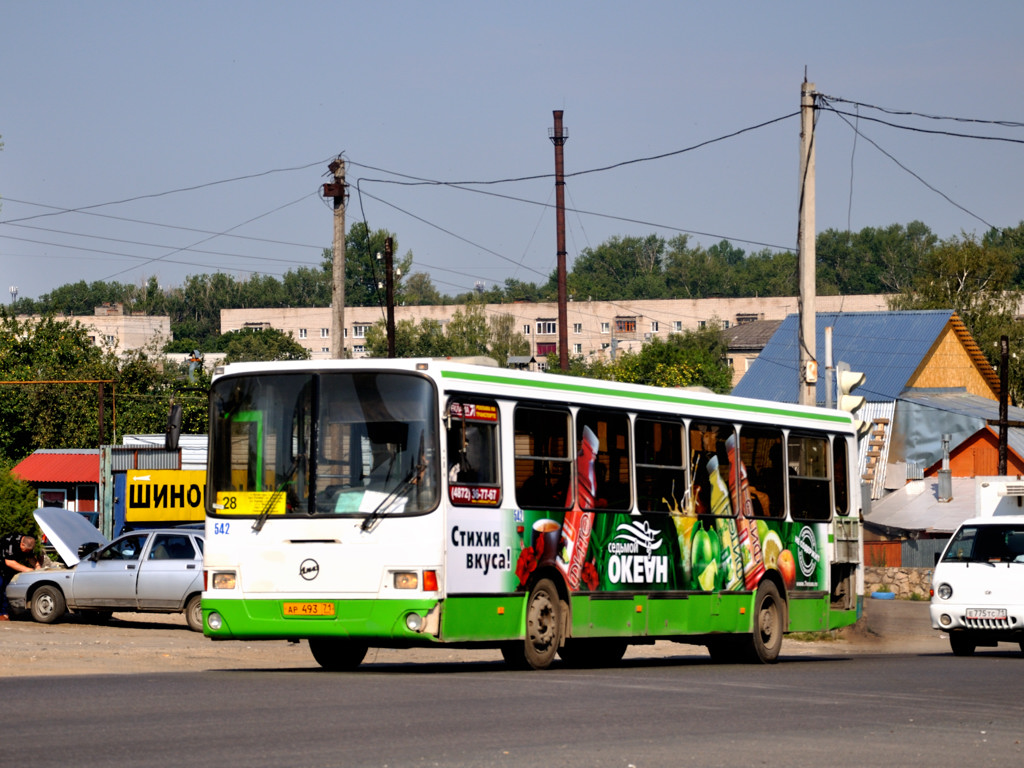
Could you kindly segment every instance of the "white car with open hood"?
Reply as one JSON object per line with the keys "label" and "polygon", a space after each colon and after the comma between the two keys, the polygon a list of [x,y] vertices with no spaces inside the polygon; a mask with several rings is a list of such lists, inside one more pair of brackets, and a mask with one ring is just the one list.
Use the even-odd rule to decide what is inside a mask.
{"label": "white car with open hood", "polygon": [[115,611],[175,613],[184,612],[191,630],[202,631],[201,595],[203,587],[203,538],[201,530],[187,527],[135,531],[124,534],[111,542],[75,511],[57,508],[40,508],[34,513],[37,523],[68,568],[51,568],[18,574],[7,587],[7,597],[14,612],[29,611],[35,620],[44,623],[56,622],[68,609],[94,620],[106,620]]}

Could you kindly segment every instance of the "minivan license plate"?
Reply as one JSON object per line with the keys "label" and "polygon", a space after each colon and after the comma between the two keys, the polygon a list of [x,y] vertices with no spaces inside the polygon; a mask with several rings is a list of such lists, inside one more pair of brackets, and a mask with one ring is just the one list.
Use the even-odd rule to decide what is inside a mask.
{"label": "minivan license plate", "polygon": [[972,608],[966,609],[966,618],[971,619],[1007,620],[1007,610],[1004,608],[988,608],[984,609]]}

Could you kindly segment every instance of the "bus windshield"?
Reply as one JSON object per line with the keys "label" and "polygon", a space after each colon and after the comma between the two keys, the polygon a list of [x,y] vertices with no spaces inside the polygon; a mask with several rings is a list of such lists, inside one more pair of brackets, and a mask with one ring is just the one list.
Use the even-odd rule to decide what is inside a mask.
{"label": "bus windshield", "polygon": [[228,376],[215,381],[211,389],[210,451],[210,514],[263,515],[353,515],[410,514],[428,512],[437,506],[439,492],[437,395],[429,379],[406,373],[358,372],[302,372]]}

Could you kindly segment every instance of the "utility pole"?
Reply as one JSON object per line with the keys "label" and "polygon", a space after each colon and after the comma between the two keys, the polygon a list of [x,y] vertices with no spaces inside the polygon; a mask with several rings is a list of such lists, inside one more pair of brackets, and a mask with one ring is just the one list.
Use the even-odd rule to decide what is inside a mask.
{"label": "utility pole", "polygon": [[386,322],[388,353],[388,358],[396,358],[395,340],[394,295],[393,256],[393,237],[387,237],[385,243],[384,259],[385,263]]}
{"label": "utility pole", "polygon": [[798,402],[805,405],[816,406],[817,363],[816,358],[816,299],[815,207],[814,84],[807,82],[805,77],[801,91],[800,178],[799,193],[798,258],[799,292],[799,330],[798,335],[799,363],[798,378],[799,382]]}
{"label": "utility pole", "polygon": [[1001,335],[1000,340],[1000,370],[999,428],[998,451],[998,474],[1004,477],[1007,473],[1008,423],[1008,404],[1009,396],[1008,389],[1009,343],[1007,335]]}
{"label": "utility pole", "polygon": [[553,114],[554,118],[554,126],[549,135],[555,149],[556,199],[557,262],[558,318],[558,345],[560,370],[565,371],[569,370],[568,355],[566,265],[564,179],[563,148],[568,138],[568,130],[562,126],[563,110],[555,110]]}
{"label": "utility pole", "polygon": [[328,167],[334,178],[334,182],[323,184],[323,196],[333,198],[334,212],[333,216],[332,303],[331,344],[332,358],[341,359],[345,357],[344,344],[345,261],[345,207],[346,189],[344,160],[340,156],[331,162]]}

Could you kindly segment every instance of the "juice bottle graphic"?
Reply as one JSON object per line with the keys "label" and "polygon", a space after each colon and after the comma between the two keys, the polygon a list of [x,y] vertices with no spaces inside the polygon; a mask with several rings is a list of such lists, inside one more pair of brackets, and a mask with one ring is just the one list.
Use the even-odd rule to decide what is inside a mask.
{"label": "juice bottle graphic", "polygon": [[[559,557],[556,563],[565,575],[568,588],[572,590],[578,590],[593,525],[594,512],[588,510],[595,507],[596,492],[595,463],[599,447],[599,439],[589,427],[584,426],[582,438],[577,458],[577,483],[576,502],[571,510],[566,513],[562,528],[562,538]],[[572,503],[572,490],[567,495],[566,504]]]}
{"label": "juice bottle graphic", "polygon": [[721,541],[721,568],[724,588],[731,590],[739,588],[743,582],[743,566],[736,525],[736,521],[731,517],[732,513],[727,486],[721,477],[718,456],[711,456],[707,463],[708,476],[711,487],[711,514],[715,516],[715,526]]}
{"label": "juice bottle graphic", "polygon": [[753,507],[746,470],[736,451],[735,436],[730,436],[726,442],[729,459],[734,466],[738,463],[740,480],[737,488],[735,473],[731,472],[729,476],[729,485],[736,508],[736,524],[743,561],[743,575],[746,589],[751,590],[756,588],[765,571],[763,554],[753,515]]}

